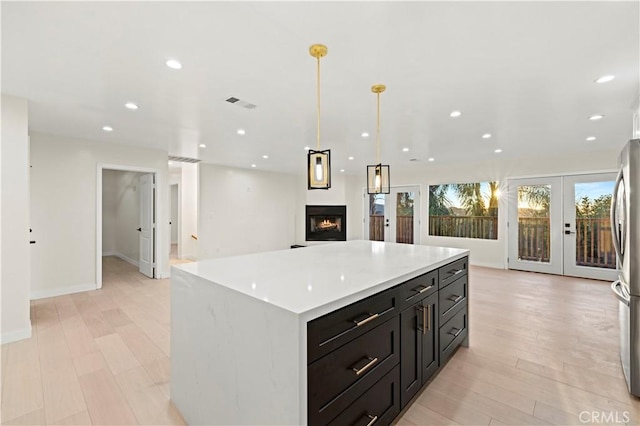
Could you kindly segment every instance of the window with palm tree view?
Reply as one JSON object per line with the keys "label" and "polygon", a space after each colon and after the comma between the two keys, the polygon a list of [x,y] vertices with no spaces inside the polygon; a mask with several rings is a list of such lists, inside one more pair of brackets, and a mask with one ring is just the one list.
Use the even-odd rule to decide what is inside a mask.
{"label": "window with palm tree view", "polygon": [[429,185],[429,235],[467,238],[498,239],[498,208],[499,188],[498,181],[487,182],[433,185]]}

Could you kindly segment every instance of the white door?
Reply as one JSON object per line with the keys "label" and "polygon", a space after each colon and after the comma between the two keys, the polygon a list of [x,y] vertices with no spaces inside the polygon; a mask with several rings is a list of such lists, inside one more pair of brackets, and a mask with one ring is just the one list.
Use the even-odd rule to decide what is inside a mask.
{"label": "white door", "polygon": [[615,173],[568,176],[563,177],[564,207],[563,233],[564,241],[564,275],[576,276],[611,281],[617,280],[616,255],[612,240],[610,212],[611,200],[616,177]]}
{"label": "white door", "polygon": [[402,187],[392,187],[389,194],[364,194],[366,214],[364,220],[365,227],[364,232],[365,238],[370,240],[414,244],[419,244],[420,232],[420,190],[419,186],[404,186]]}
{"label": "white door", "polygon": [[563,274],[563,259],[561,226],[562,218],[562,181],[560,177],[547,177],[545,178],[515,179],[508,181],[508,248],[508,268],[514,269],[555,274]]}
{"label": "white door", "polygon": [[508,263],[510,269],[514,269],[613,281],[616,276],[615,250],[611,238],[609,210],[615,178],[614,174],[595,174],[509,180]]}
{"label": "white door", "polygon": [[154,174],[145,174],[139,177],[139,191],[140,213],[139,242],[140,249],[139,270],[142,274],[152,278],[154,277],[155,256],[154,246],[155,232],[155,214],[154,210],[155,200],[155,195]]}

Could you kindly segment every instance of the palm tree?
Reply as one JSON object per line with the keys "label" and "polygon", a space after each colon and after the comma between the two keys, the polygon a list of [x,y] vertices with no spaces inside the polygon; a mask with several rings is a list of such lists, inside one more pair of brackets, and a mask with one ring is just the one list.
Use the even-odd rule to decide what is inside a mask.
{"label": "palm tree", "polygon": [[451,214],[450,208],[452,205],[451,200],[449,200],[446,194],[448,190],[450,185],[446,184],[441,185],[429,185],[429,216],[447,216]]}

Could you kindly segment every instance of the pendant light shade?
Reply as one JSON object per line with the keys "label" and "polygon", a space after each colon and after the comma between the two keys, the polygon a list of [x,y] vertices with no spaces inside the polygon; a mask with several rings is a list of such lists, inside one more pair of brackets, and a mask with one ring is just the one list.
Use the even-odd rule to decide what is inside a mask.
{"label": "pendant light shade", "polygon": [[329,189],[331,185],[330,150],[321,150],[320,145],[320,58],[325,57],[328,51],[326,46],[319,44],[314,44],[309,49],[309,54],[317,59],[317,150],[308,150],[307,158],[308,168],[307,172],[308,190],[319,189]]}
{"label": "pendant light shade", "polygon": [[307,155],[308,161],[308,189],[329,189],[331,186],[330,161],[330,150],[321,151],[309,150]]}
{"label": "pendant light shade", "polygon": [[383,165],[380,161],[380,94],[385,91],[386,86],[382,84],[372,85],[371,91],[377,95],[377,114],[376,137],[376,165],[367,165],[367,194],[390,194],[390,169],[389,165]]}

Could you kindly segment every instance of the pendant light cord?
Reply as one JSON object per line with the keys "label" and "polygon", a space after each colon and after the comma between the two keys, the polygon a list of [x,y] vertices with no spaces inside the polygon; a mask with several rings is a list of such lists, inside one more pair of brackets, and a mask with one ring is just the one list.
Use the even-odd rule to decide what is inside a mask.
{"label": "pendant light cord", "polygon": [[317,60],[317,150],[320,151],[320,57],[318,57]]}
{"label": "pendant light cord", "polygon": [[377,120],[376,141],[376,164],[380,164],[380,93],[377,93]]}

